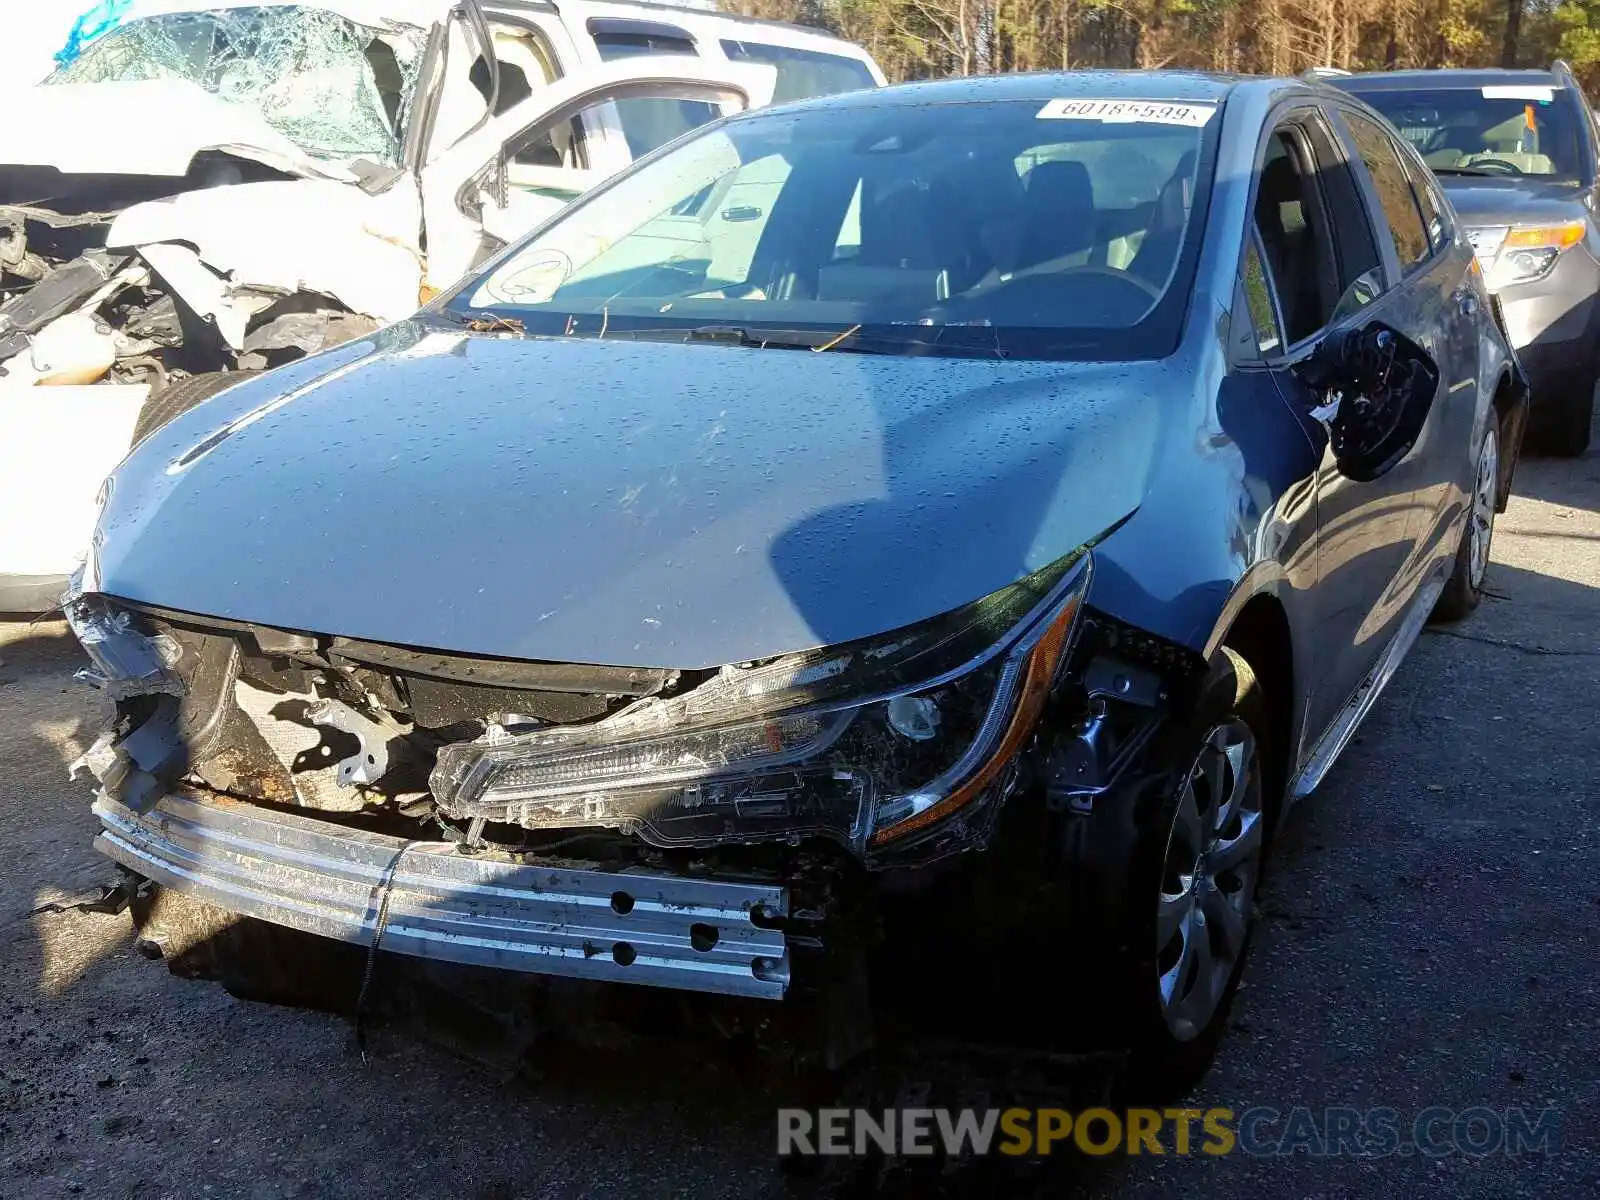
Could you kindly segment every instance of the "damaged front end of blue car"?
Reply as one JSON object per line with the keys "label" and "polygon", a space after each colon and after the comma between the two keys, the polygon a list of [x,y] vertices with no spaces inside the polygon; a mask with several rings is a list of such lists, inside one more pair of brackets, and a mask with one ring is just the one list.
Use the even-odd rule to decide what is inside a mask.
{"label": "damaged front end of blue car", "polygon": [[836,992],[899,924],[945,926],[938,938],[953,953],[981,905],[955,899],[979,876],[993,882],[1037,859],[1039,823],[1067,823],[1131,773],[1197,668],[1191,653],[1121,626],[1086,606],[1094,555],[1082,549],[958,611],[868,640],[695,672],[480,658],[191,616],[86,590],[79,578],[64,610],[94,664],[80,676],[116,704],[116,722],[76,764],[98,779],[99,848],[132,873],[227,911],[347,942],[437,961],[766,1000]]}

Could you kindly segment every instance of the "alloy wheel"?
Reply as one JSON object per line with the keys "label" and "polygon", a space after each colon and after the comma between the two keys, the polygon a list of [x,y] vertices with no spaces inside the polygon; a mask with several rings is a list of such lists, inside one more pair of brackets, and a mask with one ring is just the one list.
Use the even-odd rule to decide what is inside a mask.
{"label": "alloy wheel", "polygon": [[1491,425],[1485,435],[1472,497],[1468,531],[1469,543],[1469,581],[1473,589],[1480,588],[1487,568],[1495,514],[1496,491],[1498,484],[1498,441],[1496,429]]}
{"label": "alloy wheel", "polygon": [[1156,970],[1161,1007],[1171,1034],[1180,1041],[1192,1040],[1209,1027],[1245,947],[1265,841],[1261,775],[1256,739],[1246,722],[1236,719],[1210,729],[1183,785],[1165,852],[1156,923]]}

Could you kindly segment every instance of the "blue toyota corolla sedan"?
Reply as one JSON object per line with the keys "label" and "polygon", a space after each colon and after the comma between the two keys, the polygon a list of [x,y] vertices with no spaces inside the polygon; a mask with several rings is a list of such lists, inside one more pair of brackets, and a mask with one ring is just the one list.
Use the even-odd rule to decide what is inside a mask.
{"label": "blue toyota corolla sedan", "polygon": [[[828,1061],[849,1058],[885,1013],[975,1020],[990,1037],[1124,1049],[1147,1079],[1181,1089],[1208,1061],[1241,973],[1265,857],[1286,806],[1318,787],[1429,618],[1460,619],[1477,605],[1526,410],[1527,388],[1452,210],[1416,154],[1359,100],[1310,82],[1122,72],[998,77],[888,88],[745,114],[697,129],[596,189],[407,322],[224,389],[146,437],[109,480],[92,549],[66,607],[118,717],[89,753],[104,852],[137,874],[236,914],[399,954],[591,981],[694,992],[737,1013],[820,1012]],[[490,164],[457,202],[518,186],[515,156]]]}

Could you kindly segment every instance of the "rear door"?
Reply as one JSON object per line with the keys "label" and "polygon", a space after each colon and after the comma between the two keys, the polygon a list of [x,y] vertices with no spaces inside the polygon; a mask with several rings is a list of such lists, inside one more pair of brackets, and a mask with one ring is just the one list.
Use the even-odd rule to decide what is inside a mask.
{"label": "rear door", "polygon": [[[718,115],[769,104],[775,82],[775,70],[765,66],[662,57],[634,59],[586,68],[558,80],[488,122],[427,165],[422,172],[422,202],[428,250],[425,285],[443,289],[491,253],[533,229],[577,195],[615,173],[627,160],[597,160],[585,148],[583,117],[594,110],[637,99],[703,103]],[[545,166],[529,148],[558,146],[558,155]]]}

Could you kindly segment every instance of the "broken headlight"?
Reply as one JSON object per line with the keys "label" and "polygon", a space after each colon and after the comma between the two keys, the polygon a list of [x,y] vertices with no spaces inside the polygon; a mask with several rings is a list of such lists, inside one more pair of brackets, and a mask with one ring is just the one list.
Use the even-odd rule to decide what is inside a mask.
{"label": "broken headlight", "polygon": [[1075,553],[961,610],[890,635],[759,663],[733,666],[678,698],[646,701],[594,725],[516,733],[494,728],[484,739],[442,747],[430,782],[435,798],[449,816],[509,822],[533,829],[608,827],[636,833],[658,846],[683,846],[829,836],[856,849],[887,844],[956,813],[987,794],[1028,737],[1063,662],[1092,570],[1087,553]]}

